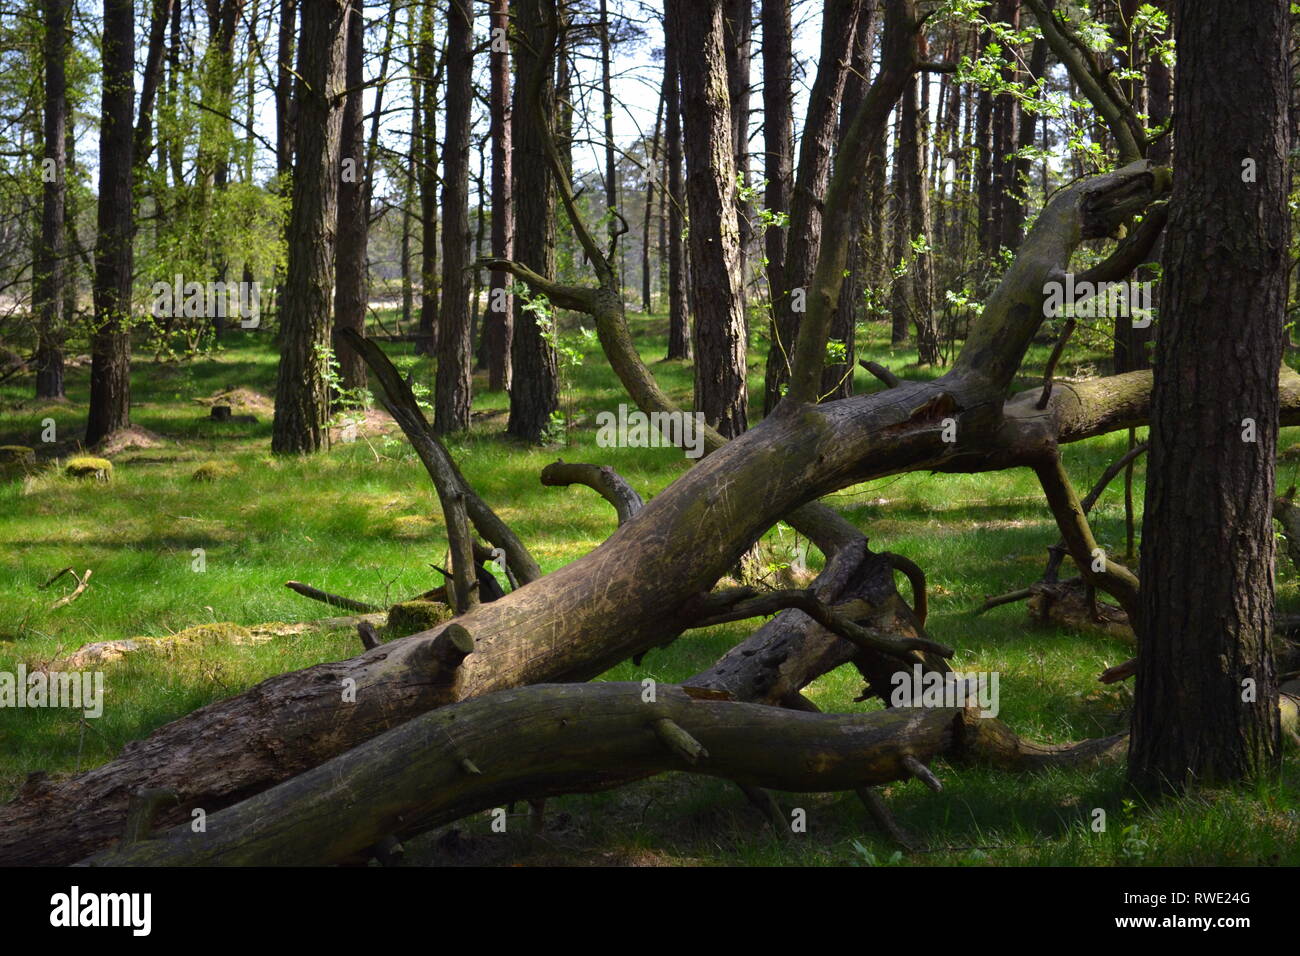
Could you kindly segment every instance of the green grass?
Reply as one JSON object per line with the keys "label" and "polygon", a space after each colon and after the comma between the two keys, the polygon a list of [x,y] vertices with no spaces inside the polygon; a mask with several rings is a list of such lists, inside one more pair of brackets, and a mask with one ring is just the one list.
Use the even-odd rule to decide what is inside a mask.
{"label": "green grass", "polygon": [[[271,421],[214,423],[197,401],[232,386],[273,395],[276,355],[264,335],[179,367],[135,356],[132,422],[164,438],[159,447],[120,452],[108,483],[68,478],[57,467],[76,451],[88,393],[87,368],[69,370],[67,403],[34,403],[26,381],[0,385],[0,444],[31,444],[44,456],[36,475],[0,484],[0,671],[36,666],[93,641],[169,634],[204,623],[306,622],[338,613],[284,589],[288,578],[378,604],[394,603],[442,582],[428,564],[445,562],[446,541],[432,485],[403,438],[371,432],[311,458],[278,459],[269,453]],[[1031,472],[1021,470],[979,475],[908,474],[846,488],[831,501],[870,535],[874,548],[908,554],[929,574],[931,635],[958,648],[955,667],[1001,673],[1001,717],[1021,734],[1054,742],[1113,733],[1126,727],[1131,688],[1096,684],[1099,671],[1132,655],[1123,641],[1029,625],[1023,604],[972,615],[984,598],[1037,580],[1056,531]],[[885,788],[899,822],[929,846],[902,864],[1243,864],[1300,862],[1300,766],[1291,755],[1281,785],[1213,791],[1151,806],[1130,803],[1121,768],[1025,775],[937,765],[946,790],[935,795],[914,782]],[[551,800],[546,832],[534,837],[523,819],[512,818],[507,836],[493,835],[485,813],[415,842],[411,857],[430,862],[584,862],[795,864],[891,863],[893,852],[852,795],[779,795],[782,807],[807,811],[807,832],[779,840],[733,785],[674,773],[613,792]],[[353,630],[318,630],[250,646],[203,646],[109,664],[104,717],[86,722],[69,710],[0,710],[0,799],[9,797],[29,771],[68,773],[110,760],[125,743],[214,699],[234,694],[274,674],[359,652]],[[672,449],[601,449],[595,444],[595,416],[628,400],[600,354],[590,348],[565,397],[575,421],[566,447],[527,448],[504,437],[507,398],[477,386],[474,429],[449,444],[470,481],[526,541],[545,571],[556,569],[595,548],[616,526],[612,509],[586,488],[542,488],[537,475],[555,457],[613,465],[648,499],[690,466]],[[756,624],[752,622],[688,633],[669,648],[614,668],[606,678],[680,680],[707,666]],[[690,402],[690,364],[664,361],[667,323],[658,315],[632,317],[641,351],[673,398]],[[1120,433],[1067,447],[1067,465],[1081,493],[1128,444]],[[808,694],[823,709],[859,711],[860,680],[846,668],[815,681]],[[1124,553],[1122,485],[1116,481],[1093,512],[1093,531],[1113,555]],[[913,379],[942,373],[914,367],[914,352],[889,348],[886,329],[869,326],[858,351]],[[67,575],[47,591],[38,586],[68,565],[95,572],[87,592],[66,608],[49,609],[73,585]],[[751,355],[751,422],[760,417],[762,369],[757,337]],[[764,539],[774,562],[789,561],[795,539],[787,527]],[[1284,560],[1278,574],[1281,601],[1296,603],[1296,576]],[[1036,383],[1049,347],[1033,347],[1021,385]],[[1071,352],[1061,370],[1105,365],[1100,356]],[[1089,829],[1095,807],[1107,811],[1106,832]],[[55,419],[57,445],[40,441],[47,418]],[[1279,485],[1295,481],[1294,465],[1279,466]],[[859,368],[857,391],[881,387]],[[205,463],[219,463],[208,481],[192,478]],[[428,363],[418,362],[417,377],[431,383]]]}

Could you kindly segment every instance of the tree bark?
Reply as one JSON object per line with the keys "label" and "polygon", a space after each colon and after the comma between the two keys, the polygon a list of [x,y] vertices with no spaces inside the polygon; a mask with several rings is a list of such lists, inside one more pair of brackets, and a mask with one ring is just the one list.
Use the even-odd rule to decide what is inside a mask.
{"label": "tree bark", "polygon": [[619,232],[620,224],[615,216],[618,206],[618,191],[616,150],[613,127],[613,99],[610,62],[611,52],[608,6],[607,0],[598,0],[599,49],[605,161],[604,182],[608,232],[612,242]]}
{"label": "tree bark", "polygon": [[[363,8],[358,4],[349,7],[346,33],[345,86],[347,91],[341,123],[341,170],[338,195],[334,329],[349,328],[364,336],[369,294],[367,253],[369,224],[368,219],[367,162],[364,131],[364,87],[365,25]],[[364,389],[367,383],[366,364],[355,351],[336,341],[334,346],[339,366],[340,386],[345,389]]]}
{"label": "tree bark", "polygon": [[[515,260],[543,274],[551,274],[555,260],[555,187],[552,174],[545,161],[538,115],[552,117],[556,108],[552,64],[539,62],[538,50],[543,36],[543,3],[553,4],[555,0],[519,0],[514,15],[518,41],[515,46],[516,78],[512,115],[512,135],[515,152],[513,189],[515,224]],[[559,404],[558,358],[535,313],[526,308],[527,303],[515,297],[512,349],[512,379],[507,433],[530,444],[541,441]],[[529,105],[534,100],[539,104],[536,111]]]}
{"label": "tree bark", "polygon": [[65,268],[65,221],[67,158],[67,95],[66,64],[69,29],[69,0],[43,0],[44,41],[43,46],[45,79],[44,90],[42,188],[42,213],[34,260],[32,305],[37,317],[37,332],[35,396],[39,399],[64,398],[64,365],[62,342],[65,331],[65,318],[62,313],[68,279]]}
{"label": "tree bark", "polygon": [[473,8],[469,0],[449,0],[446,63],[446,124],[443,151],[442,237],[443,249],[441,323],[438,336],[438,364],[435,385],[435,430],[442,435],[469,430],[472,390],[472,347],[469,302],[469,277],[468,160],[473,61]]}
{"label": "tree bark", "polygon": [[421,282],[420,315],[415,351],[417,355],[432,356],[437,352],[438,323],[437,250],[438,164],[437,115],[438,93],[444,62],[436,56],[434,14],[435,0],[424,0],[417,51],[417,67],[420,77],[421,136],[419,170],[421,237],[420,277]]}
{"label": "tree bark", "polygon": [[831,171],[832,149],[836,136],[836,120],[864,0],[825,0],[820,55],[800,141],[797,174],[790,203],[790,215],[784,265],[783,295],[773,298],[772,335],[765,372],[764,412],[769,415],[778,403],[789,379],[793,349],[807,302],[814,291],[810,288],[820,252],[823,214],[822,205]]}
{"label": "tree bark", "polygon": [[[86,860],[92,866],[155,865],[304,865],[365,859],[384,837],[405,838],[484,809],[588,788],[604,779],[635,778],[668,771],[705,774],[760,787],[804,793],[854,789],[911,777],[908,758],[924,761],[949,752],[960,755],[996,737],[978,731],[979,717],[956,708],[897,709],[865,714],[805,713],[733,701],[696,698],[690,688],[659,684],[649,702],[640,683],[610,682],[584,685],[537,685],[473,700],[421,716],[305,774],[208,818],[208,832],[194,833],[188,822]],[[1012,757],[1014,748],[1004,747],[999,756]]]}
{"label": "tree bark", "polygon": [[935,365],[940,362],[939,337],[933,309],[933,263],[930,239],[930,208],[928,184],[925,172],[924,126],[926,117],[918,101],[915,78],[904,87],[899,116],[900,128],[899,146],[900,176],[905,182],[905,214],[901,220],[906,223],[906,243],[903,247],[909,260],[907,280],[912,292],[907,298],[911,320],[915,333],[919,364]]}
{"label": "tree bark", "polygon": [[[831,339],[844,344],[844,360],[828,363],[823,373],[821,392],[824,399],[844,398],[853,394],[853,371],[856,366],[856,332],[859,308],[867,282],[874,281],[863,240],[865,235],[876,228],[869,223],[868,208],[874,217],[879,215],[878,207],[868,207],[871,186],[853,196],[853,227],[847,255],[848,270],[843,280],[840,297],[831,325]],[[841,141],[867,93],[877,21],[877,0],[866,0],[857,27],[840,106],[837,143]],[[878,158],[873,154],[868,161],[871,168],[875,168]],[[870,184],[872,173],[869,168],[867,179]]]}
{"label": "tree bark", "polygon": [[[514,258],[514,220],[512,186],[512,156],[510,93],[511,83],[508,40],[509,28],[509,0],[490,0],[489,12],[492,35],[490,47],[489,135],[491,140],[492,166],[491,172],[492,254],[494,258]],[[511,279],[505,271],[493,271],[491,275],[485,326],[490,391],[508,390],[511,385],[511,344],[513,329]]]}
{"label": "tree bark", "polygon": [[134,219],[133,214],[134,0],[106,0],[104,12],[104,74],[101,104],[100,173],[94,291],[95,326],[91,338],[92,359],[89,412],[85,443],[89,447],[130,424],[130,332]]}
{"label": "tree bark", "polygon": [[[734,163],[738,185],[747,188],[750,184],[749,128],[750,124],[750,77],[752,53],[753,0],[725,0],[723,19],[726,42],[724,48],[726,57],[728,90]],[[738,269],[740,280],[741,309],[748,329],[747,262],[749,246],[752,242],[752,207],[738,192],[736,209],[739,234],[738,255]]]}
{"label": "tree bark", "polygon": [[683,0],[667,0],[666,9],[667,28],[675,33],[684,120],[684,147],[687,169],[686,191],[690,218],[690,274],[694,304],[695,406],[709,425],[728,438],[743,433],[747,424],[746,349],[745,323],[741,306],[735,173],[724,47],[722,0],[709,0],[689,7]]}
{"label": "tree bark", "polygon": [[[762,0],[761,11],[763,81],[765,205],[771,215],[789,214],[793,183],[794,141],[793,132],[792,47],[793,33],[789,0]],[[769,225],[764,234],[769,295],[775,323],[775,303],[787,300],[789,292],[785,272],[787,241],[787,229]]]}
{"label": "tree bark", "polygon": [[[1165,284],[1157,349],[1141,568],[1142,598],[1129,776],[1142,789],[1181,789],[1193,782],[1210,784],[1273,775],[1280,763],[1277,680],[1269,645],[1273,621],[1273,495],[1286,296],[1288,109],[1288,5],[1280,0],[1260,5],[1249,18],[1227,0],[1176,3],[1178,162],[1165,249]],[[1195,502],[1196,520],[1188,521],[1189,502]]]}
{"label": "tree bark", "polygon": [[690,317],[688,313],[684,213],[686,202],[682,176],[683,153],[681,123],[680,75],[678,68],[677,42],[674,32],[667,29],[665,20],[665,147],[667,178],[669,329],[667,359],[689,360],[692,354],[691,343],[692,338]]}
{"label": "tree bark", "polygon": [[290,216],[288,260],[281,328],[282,340],[277,380],[272,449],[277,454],[312,453],[327,447],[329,410],[326,379],[338,200],[342,114],[340,99],[345,76],[346,26],[351,0],[324,0],[303,5],[296,91],[297,113],[293,202]]}

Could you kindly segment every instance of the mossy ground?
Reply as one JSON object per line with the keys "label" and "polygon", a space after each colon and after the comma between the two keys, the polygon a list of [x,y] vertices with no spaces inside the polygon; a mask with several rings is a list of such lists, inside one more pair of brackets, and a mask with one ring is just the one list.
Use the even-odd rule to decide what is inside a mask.
{"label": "mossy ground", "polygon": [[[162,439],[156,446],[117,452],[112,486],[66,478],[52,453],[68,458],[85,423],[88,369],[68,369],[68,403],[35,403],[28,383],[12,379],[0,387],[0,444],[33,445],[43,457],[36,474],[0,481],[0,670],[50,661],[95,640],[172,634],[202,624],[306,621],[339,615],[284,588],[289,578],[385,607],[443,583],[428,565],[445,563],[442,517],[426,474],[400,434],[363,426],[357,439],[307,459],[270,455],[271,420],[261,399],[273,394],[276,356],[268,336],[258,334],[187,365],[167,365],[138,353],[133,368],[133,422]],[[1118,639],[1030,627],[1022,604],[973,615],[983,598],[1036,580],[1056,531],[1031,472],[1020,470],[978,475],[903,474],[842,490],[829,500],[870,535],[874,547],[909,555],[929,574],[931,633],[958,648],[955,667],[1001,673],[1001,717],[1021,734],[1057,742],[1115,732],[1126,725],[1131,685],[1097,685],[1097,673],[1131,655]],[[946,791],[935,795],[914,781],[885,788],[899,822],[929,846],[901,864],[1247,864],[1300,862],[1300,762],[1290,755],[1281,784],[1207,792],[1153,806],[1133,801],[1119,768],[1022,776],[936,765]],[[668,775],[614,792],[552,800],[547,831],[534,837],[522,816],[511,818],[507,836],[492,834],[485,814],[413,844],[410,858],[423,862],[846,864],[890,862],[893,851],[852,794],[779,795],[783,808],[807,810],[808,832],[778,839],[735,787],[709,778]],[[71,772],[105,762],[129,741],[214,699],[240,692],[268,676],[360,652],[355,629],[295,632],[255,645],[199,642],[165,655],[131,655],[108,671],[105,716],[89,722],[67,711],[0,711],[0,800],[8,797],[29,771]],[[468,478],[529,545],[545,571],[553,570],[591,550],[616,527],[612,508],[586,488],[543,488],[537,475],[555,457],[613,465],[648,500],[691,465],[673,449],[597,448],[595,415],[628,400],[598,351],[591,346],[563,399],[574,423],[565,447],[527,448],[504,437],[508,400],[477,381],[474,428],[449,443]],[[612,669],[607,678],[677,681],[705,667],[755,625],[749,622],[690,632],[670,647]],[[691,396],[690,364],[664,361],[667,323],[658,314],[631,319],[640,348],[665,387],[680,402]],[[1081,490],[1128,446],[1126,433],[1068,446],[1065,461]],[[859,352],[913,379],[942,372],[914,366],[914,351],[890,349],[883,325],[864,329]],[[1092,525],[1101,543],[1116,555],[1125,550],[1121,483],[1115,483],[1095,508]],[[854,711],[861,683],[848,669],[819,678],[808,694],[823,709]],[[51,612],[69,578],[44,592],[37,587],[67,565],[95,570],[89,589],[73,604]],[[208,416],[212,397],[238,388],[253,418],[219,423]],[[789,563],[799,543],[787,527],[766,536],[773,564]],[[757,338],[751,354],[751,421],[759,419],[762,368]],[[1282,558],[1278,588],[1284,608],[1297,605],[1296,571]],[[1035,346],[1019,386],[1028,388],[1040,377],[1047,347]],[[1069,352],[1061,372],[1104,365],[1104,356]],[[41,443],[42,419],[56,419],[58,447]],[[1279,465],[1279,487],[1294,483],[1298,464]],[[1091,831],[1094,807],[1108,811],[1107,832]],[[855,387],[866,392],[881,386],[858,368]],[[433,382],[428,363],[414,362],[417,381]],[[1135,496],[1141,507],[1143,468],[1138,466]],[[408,346],[389,346],[390,353],[411,360]],[[193,480],[210,465],[216,480]]]}

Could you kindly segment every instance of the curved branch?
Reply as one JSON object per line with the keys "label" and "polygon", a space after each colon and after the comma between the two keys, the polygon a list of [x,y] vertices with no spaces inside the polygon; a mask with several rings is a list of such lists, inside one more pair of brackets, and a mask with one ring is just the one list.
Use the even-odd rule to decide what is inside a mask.
{"label": "curved branch", "polygon": [[888,561],[892,568],[903,573],[910,583],[913,594],[913,612],[920,626],[924,627],[928,614],[928,600],[926,576],[920,566],[905,556],[889,552],[881,552],[881,557]]}
{"label": "curved branch", "polygon": [[859,365],[870,373],[884,384],[888,388],[896,388],[901,384],[900,380],[896,374],[886,367],[879,363],[872,361],[864,360],[860,360]]}
{"label": "curved branch", "polygon": [[581,484],[592,488],[615,508],[620,525],[635,516],[645,505],[640,495],[611,467],[585,463],[566,463],[560,459],[542,468],[541,483],[545,486],[568,486],[574,484]]}

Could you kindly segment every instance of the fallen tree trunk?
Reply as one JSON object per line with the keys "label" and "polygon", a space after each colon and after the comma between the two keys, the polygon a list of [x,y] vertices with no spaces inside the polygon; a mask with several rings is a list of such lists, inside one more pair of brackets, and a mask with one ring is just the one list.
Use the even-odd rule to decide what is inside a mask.
{"label": "fallen tree trunk", "polygon": [[748,786],[798,792],[842,791],[904,779],[924,770],[917,765],[942,754],[1010,766],[1104,759],[1115,750],[1114,742],[1074,749],[1027,747],[1005,728],[979,727],[988,720],[960,708],[897,709],[861,714],[819,714],[693,697],[690,689],[660,684],[650,702],[641,683],[600,683],[581,685],[541,685],[500,692],[425,714],[293,779],[207,818],[204,832],[195,833],[188,822],[85,860],[88,865],[293,865],[341,862],[366,854],[387,837],[405,838],[487,808],[587,789],[594,782],[675,770],[721,777]]}

